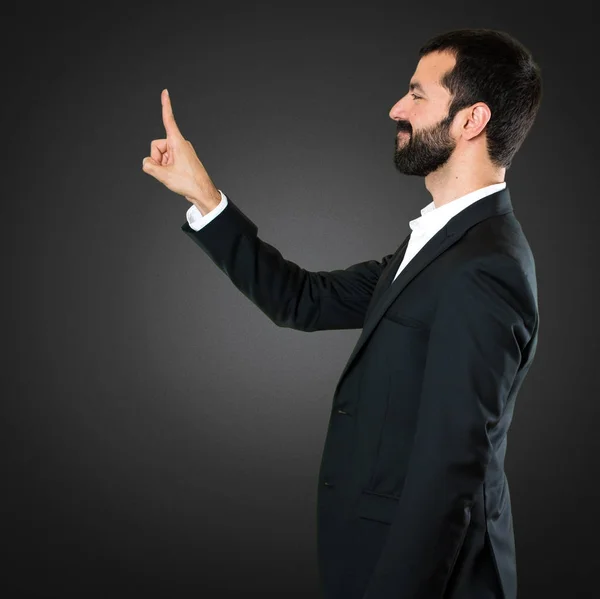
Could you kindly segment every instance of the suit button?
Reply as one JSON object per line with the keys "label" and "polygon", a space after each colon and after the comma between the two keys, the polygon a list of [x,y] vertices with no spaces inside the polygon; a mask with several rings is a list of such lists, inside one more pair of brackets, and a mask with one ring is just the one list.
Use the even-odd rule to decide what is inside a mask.
{"label": "suit button", "polygon": [[348,412],[343,411],[345,410],[339,409],[337,411],[338,413],[348,415]]}
{"label": "suit button", "polygon": [[326,481],[324,481],[324,485],[329,487],[333,487],[334,486],[333,483]]}

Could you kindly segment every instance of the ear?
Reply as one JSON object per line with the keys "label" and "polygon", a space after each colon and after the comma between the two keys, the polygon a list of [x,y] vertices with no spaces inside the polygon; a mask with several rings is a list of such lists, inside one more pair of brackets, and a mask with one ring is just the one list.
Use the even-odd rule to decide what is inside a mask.
{"label": "ear", "polygon": [[479,102],[466,109],[461,134],[465,139],[469,140],[480,134],[490,119],[491,117],[491,112],[487,104]]}

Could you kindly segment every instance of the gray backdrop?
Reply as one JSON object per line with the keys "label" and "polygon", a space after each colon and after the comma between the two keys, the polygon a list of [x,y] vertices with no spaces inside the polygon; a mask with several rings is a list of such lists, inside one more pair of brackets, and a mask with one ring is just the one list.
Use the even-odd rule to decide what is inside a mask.
{"label": "gray backdrop", "polygon": [[54,4],[5,16],[2,130],[5,134],[2,215],[6,286],[3,417],[6,467],[2,495],[2,585],[11,597],[320,597],[316,556],[316,490],[318,469],[334,387],[361,331],[300,332],[279,328],[249,301],[180,229],[190,204],[141,170],[153,139],[164,137],[159,93],[168,86],[178,126],[192,143],[214,182],[257,224],[259,237],[308,270],[332,270],[394,252],[409,231],[409,223],[431,199],[421,178],[401,176],[392,165],[396,125],[388,111],[404,93],[418,62],[417,48],[433,35],[460,27],[487,27],[505,30],[523,42],[543,69],[544,95],[538,118],[506,176],[516,212],[537,261],[541,329],[536,360],[519,395],[509,439],[507,465],[515,523],[520,598],[593,597],[598,560],[598,346],[596,140],[595,49],[590,17],[576,5],[524,10],[522,1],[488,6],[480,2],[447,3],[284,3],[214,7],[212,3],[146,3],[136,6],[105,2],[76,10]]}

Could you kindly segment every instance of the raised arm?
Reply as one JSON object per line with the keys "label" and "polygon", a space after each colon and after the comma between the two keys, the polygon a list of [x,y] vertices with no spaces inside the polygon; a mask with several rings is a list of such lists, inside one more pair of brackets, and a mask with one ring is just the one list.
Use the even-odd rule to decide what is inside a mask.
{"label": "raised arm", "polygon": [[151,155],[142,160],[142,169],[172,191],[183,196],[193,204],[187,214],[189,221],[182,224],[182,230],[209,255],[213,261],[250,300],[254,303],[278,326],[308,331],[361,328],[377,281],[393,254],[387,255],[381,261],[369,260],[341,270],[309,272],[283,257],[277,249],[258,238],[256,225],[242,213],[240,209],[216,188],[190,142],[184,138],[176,123],[168,91],[164,89],[161,94],[162,114],[167,138],[151,141]]}
{"label": "raised arm", "polygon": [[393,255],[389,254],[380,261],[374,260],[365,261],[340,270],[311,272],[284,258],[278,250],[258,237],[258,227],[232,202],[230,197],[226,197],[227,205],[219,214],[198,230],[192,229],[187,221],[180,227],[212,260],[229,278],[235,286],[277,325],[307,332],[322,330],[351,329],[362,328],[366,311],[379,277]]}

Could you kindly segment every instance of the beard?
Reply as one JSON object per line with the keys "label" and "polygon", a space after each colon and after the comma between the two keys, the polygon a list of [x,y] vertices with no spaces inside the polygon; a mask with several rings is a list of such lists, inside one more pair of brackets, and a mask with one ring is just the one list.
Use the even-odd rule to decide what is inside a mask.
{"label": "beard", "polygon": [[432,127],[411,133],[412,129],[407,121],[398,121],[395,142],[394,164],[397,170],[403,174],[420,176],[424,177],[435,171],[447,162],[456,146],[456,142],[451,136],[449,130],[453,118],[449,115]]}

